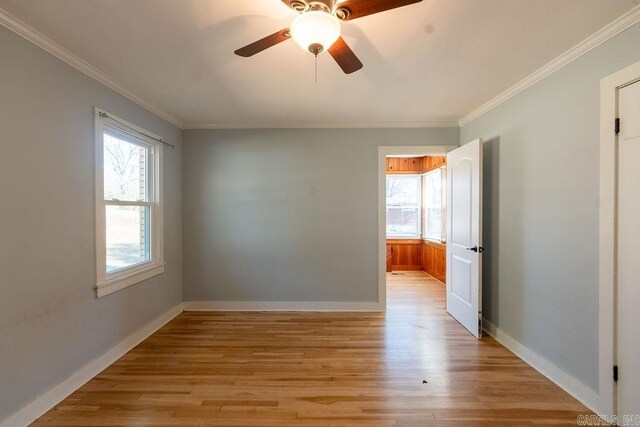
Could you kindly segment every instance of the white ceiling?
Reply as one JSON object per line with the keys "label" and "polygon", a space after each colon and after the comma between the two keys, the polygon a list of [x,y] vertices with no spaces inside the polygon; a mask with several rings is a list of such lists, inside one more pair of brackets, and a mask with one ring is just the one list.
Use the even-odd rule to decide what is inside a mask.
{"label": "white ceiling", "polygon": [[345,76],[329,55],[320,55],[318,84],[314,84],[313,57],[290,40],[248,59],[234,56],[235,49],[288,26],[294,15],[280,0],[0,0],[0,7],[45,35],[181,121],[188,127],[203,125],[226,127],[413,125],[451,124],[516,83],[638,4],[640,0],[425,0],[419,4],[343,23],[343,36],[364,64],[364,70]]}

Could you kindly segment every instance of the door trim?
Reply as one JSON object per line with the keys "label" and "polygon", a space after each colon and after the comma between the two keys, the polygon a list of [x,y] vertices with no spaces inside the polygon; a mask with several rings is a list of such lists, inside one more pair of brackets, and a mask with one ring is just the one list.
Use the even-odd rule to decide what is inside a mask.
{"label": "door trim", "polygon": [[386,157],[394,155],[433,156],[440,156],[445,155],[450,151],[459,147],[458,145],[452,145],[448,146],[382,146],[378,147],[378,306],[381,311],[386,311]]}
{"label": "door trim", "polygon": [[615,384],[613,380],[612,370],[616,359],[615,323],[616,313],[615,303],[616,277],[616,222],[617,218],[616,207],[617,190],[616,186],[617,174],[617,140],[615,130],[615,122],[618,112],[618,89],[640,80],[640,61],[601,80],[600,170],[599,231],[599,372],[598,409],[601,415],[615,414],[616,406]]}

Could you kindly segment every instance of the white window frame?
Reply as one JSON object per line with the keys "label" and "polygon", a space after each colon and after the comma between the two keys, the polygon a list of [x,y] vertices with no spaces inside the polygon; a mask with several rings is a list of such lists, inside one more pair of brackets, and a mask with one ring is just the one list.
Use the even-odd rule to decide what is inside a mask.
{"label": "white window frame", "polygon": [[[95,131],[95,168],[96,172],[95,183],[95,209],[96,265],[96,297],[100,298],[160,274],[164,273],[163,214],[163,195],[162,164],[163,148],[161,143],[153,139],[162,140],[152,133],[102,110],[96,108],[94,117]],[[107,128],[132,139],[132,143],[150,147],[152,170],[149,190],[152,196],[148,202],[130,202],[115,200],[105,201],[104,196],[104,134]],[[133,266],[121,269],[108,273],[106,269],[106,209],[107,205],[118,206],[148,206],[150,211],[150,260]]]}
{"label": "white window frame", "polygon": [[[422,234],[423,240],[445,244],[446,242],[446,166],[441,166],[441,167],[433,169],[424,173],[422,182],[423,202],[423,208],[424,210],[422,228]],[[427,236],[427,208],[425,204],[426,197],[424,197],[427,189],[426,183],[427,175],[431,174],[439,172],[441,177],[441,239],[437,239]]]}
{"label": "white window frame", "polygon": [[[413,235],[393,234],[386,234],[387,239],[421,239],[422,237],[423,218],[422,217],[422,198],[423,194],[422,181],[422,174],[385,174],[385,186],[386,184],[386,180],[388,176],[391,176],[403,178],[419,178],[418,183],[419,181],[418,202],[417,206],[418,218],[417,217],[418,225],[418,230],[417,234]],[[387,208],[386,201],[386,189],[385,192],[385,212]],[[385,233],[386,231],[386,222],[385,224]]]}

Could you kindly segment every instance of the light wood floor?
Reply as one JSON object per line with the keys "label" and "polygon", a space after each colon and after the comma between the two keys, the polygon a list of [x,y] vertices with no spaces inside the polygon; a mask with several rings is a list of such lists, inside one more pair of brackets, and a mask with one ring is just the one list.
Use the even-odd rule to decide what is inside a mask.
{"label": "light wood floor", "polygon": [[419,426],[576,425],[576,417],[590,411],[489,337],[478,342],[444,311],[444,285],[420,272],[408,272],[388,277],[388,313],[183,313],[41,418],[33,425],[64,426],[221,426]]}

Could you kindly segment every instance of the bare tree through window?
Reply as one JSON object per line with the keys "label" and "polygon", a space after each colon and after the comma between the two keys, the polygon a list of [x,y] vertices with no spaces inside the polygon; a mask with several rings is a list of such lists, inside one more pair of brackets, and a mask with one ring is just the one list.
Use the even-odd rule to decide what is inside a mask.
{"label": "bare tree through window", "polygon": [[387,234],[391,236],[404,236],[417,237],[421,235],[420,212],[421,177],[416,175],[387,175],[386,180],[386,200]]}
{"label": "bare tree through window", "polygon": [[107,136],[104,143],[105,169],[105,174],[111,175],[111,179],[104,182],[109,184],[105,189],[105,197],[110,198],[124,200],[141,200],[141,183],[144,179],[144,162],[145,150],[135,145]]}

